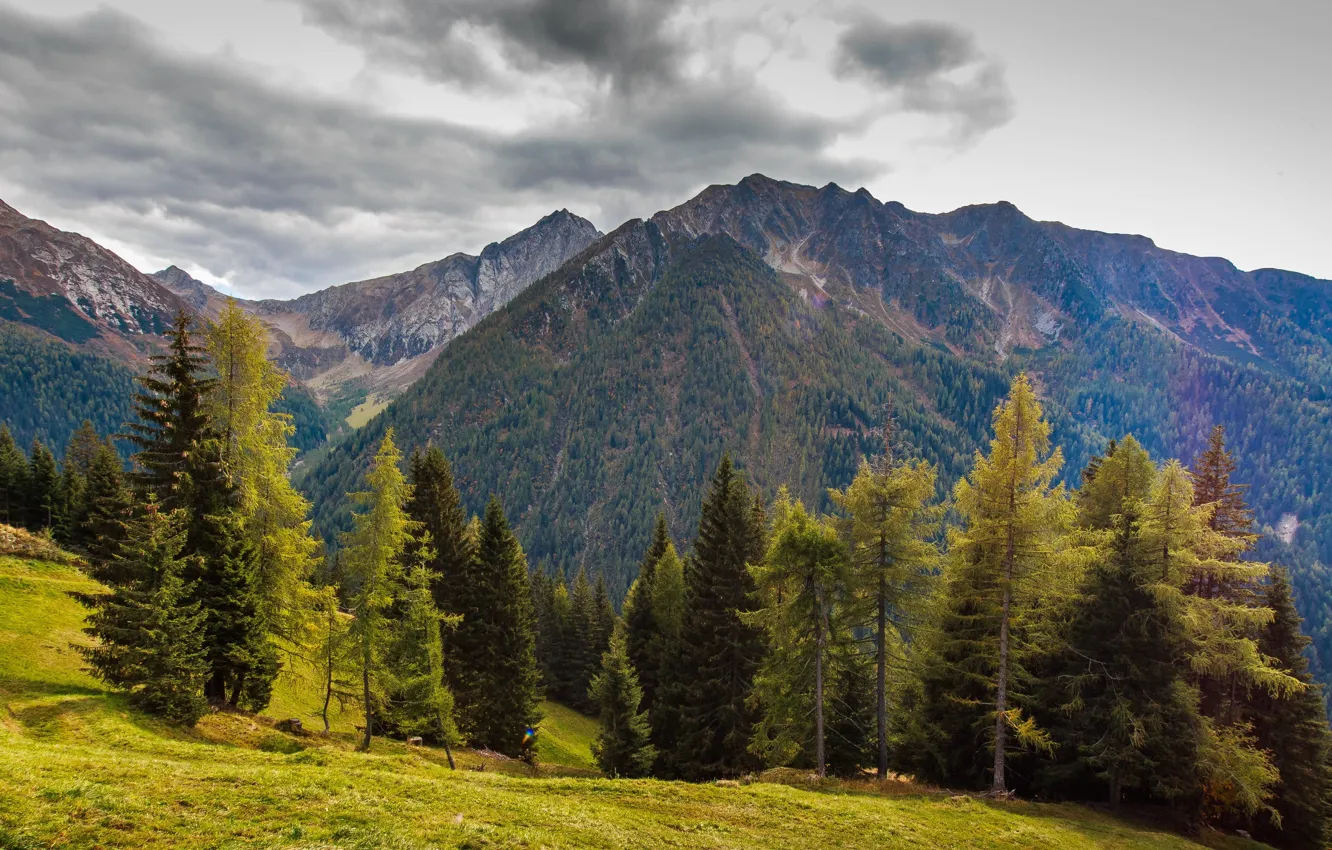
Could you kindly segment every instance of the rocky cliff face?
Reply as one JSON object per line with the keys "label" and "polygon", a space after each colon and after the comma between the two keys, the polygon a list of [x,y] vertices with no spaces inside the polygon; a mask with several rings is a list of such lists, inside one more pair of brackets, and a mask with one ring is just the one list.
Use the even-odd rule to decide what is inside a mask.
{"label": "rocky cliff face", "polygon": [[602,235],[590,222],[561,209],[502,242],[490,244],[477,256],[458,253],[407,272],[328,288],[293,300],[248,302],[245,306],[271,324],[278,343],[278,362],[312,384],[326,398],[337,394],[351,382],[383,394],[401,389],[421,374],[440,348],[542,277],[550,273]]}
{"label": "rocky cliff face", "polygon": [[214,288],[196,279],[175,265],[166,268],[150,275],[162,285],[188,303],[193,310],[202,315],[213,315],[227,297]]}
{"label": "rocky cliff face", "polygon": [[84,343],[134,356],[146,347],[148,338],[161,333],[185,302],[157,282],[86,237],[57,229],[44,222],[28,218],[0,201],[0,318],[35,326],[69,342]]}

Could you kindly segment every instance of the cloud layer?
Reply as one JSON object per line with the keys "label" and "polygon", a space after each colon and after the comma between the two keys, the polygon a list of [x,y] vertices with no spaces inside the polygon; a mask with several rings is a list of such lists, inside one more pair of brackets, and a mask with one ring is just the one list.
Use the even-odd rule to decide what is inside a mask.
{"label": "cloud layer", "polygon": [[[382,62],[438,84],[493,88],[522,83],[525,74],[583,75],[569,91],[576,115],[507,132],[436,118],[403,117],[354,99],[341,100],[279,86],[233,59],[185,57],[160,45],[146,25],[110,9],[59,22],[0,7],[0,182],[63,217],[156,259],[192,266],[232,281],[242,294],[280,297],[401,267],[507,234],[500,228],[562,206],[592,217],[604,228],[684,199],[694,188],[761,170],[787,179],[857,183],[885,167],[885,163],[847,160],[831,153],[839,138],[864,130],[868,114],[835,121],[798,109],[717,53],[708,57],[706,73],[683,74],[691,60],[678,31],[679,2],[599,0],[401,0],[373,5],[355,0],[303,0],[309,20],[364,49],[371,63]],[[965,34],[940,25],[884,26],[841,39],[835,67],[894,98],[894,109],[938,115],[975,135],[1007,119],[1002,70],[986,62]],[[959,82],[948,74],[980,63],[981,74]]]}

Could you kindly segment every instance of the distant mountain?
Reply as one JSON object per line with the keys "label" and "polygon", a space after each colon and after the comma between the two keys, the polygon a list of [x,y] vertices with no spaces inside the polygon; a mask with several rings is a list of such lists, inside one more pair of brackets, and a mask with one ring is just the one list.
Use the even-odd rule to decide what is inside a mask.
{"label": "distant mountain", "polygon": [[111,252],[84,236],[56,229],[45,222],[28,218],[0,201],[0,320],[26,325],[67,342],[137,360],[153,347],[151,339],[162,332],[185,303],[179,297]]}
{"label": "distant mountain", "polygon": [[165,287],[188,303],[193,310],[202,315],[214,315],[219,306],[225,302],[227,296],[216,289],[196,279],[175,265],[166,268],[150,275]]}
{"label": "distant mountain", "polygon": [[530,556],[553,570],[600,570],[623,592],[649,535],[653,513],[665,509],[678,541],[693,535],[700,491],[725,450],[769,493],[783,483],[804,498],[825,506],[825,488],[846,484],[860,455],[877,453],[886,403],[891,399],[899,438],[939,466],[946,490],[988,438],[990,413],[1016,369],[1029,369],[1040,385],[1071,480],[1108,439],[1132,432],[1157,455],[1191,459],[1214,422],[1226,425],[1261,523],[1288,534],[1289,546],[1273,535],[1262,552],[1292,564],[1319,653],[1332,654],[1332,610],[1324,602],[1332,585],[1316,562],[1332,564],[1332,403],[1332,284],[1285,271],[1242,272],[1228,262],[1167,252],[1143,237],[1101,234],[1030,219],[1006,202],[928,216],[842,188],[798,186],[755,175],[732,186],[713,186],[679,207],[623,224],[446,347],[425,376],[353,438],[332,451],[304,477],[326,533],[346,524],[345,502],[378,438],[391,425],[407,449],[433,442],[449,452],[470,510],[479,511],[491,491],[502,495]]}

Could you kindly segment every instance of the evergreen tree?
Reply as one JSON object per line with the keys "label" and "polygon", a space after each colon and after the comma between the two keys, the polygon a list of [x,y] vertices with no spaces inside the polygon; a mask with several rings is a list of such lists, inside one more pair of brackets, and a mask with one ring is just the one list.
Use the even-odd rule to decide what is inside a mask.
{"label": "evergreen tree", "polygon": [[1246,486],[1233,483],[1232,476],[1237,468],[1234,458],[1225,445],[1225,428],[1216,424],[1210,433],[1207,447],[1195,461],[1192,469],[1196,504],[1214,506],[1209,519],[1209,527],[1229,537],[1252,540],[1253,514],[1245,500]]}
{"label": "evergreen tree", "polygon": [[90,464],[85,487],[84,506],[74,536],[75,544],[87,552],[92,576],[109,584],[118,581],[116,552],[126,536],[126,523],[130,517],[133,501],[124,481],[124,468],[119,456],[108,442],[101,442]]}
{"label": "evergreen tree", "polygon": [[26,527],[34,531],[52,529],[60,519],[60,476],[54,456],[40,441],[35,439],[29,455],[29,465],[26,478]]}
{"label": "evergreen tree", "polygon": [[147,712],[192,726],[208,707],[202,691],[207,672],[203,641],[203,613],[186,599],[188,594],[182,579],[183,564],[181,554],[185,541],[183,515],[162,512],[151,499],[142,516],[135,520],[118,557],[114,573],[123,579],[107,594],[94,597],[86,631],[99,642],[82,650],[96,676],[114,687],[128,691],[132,702]]}
{"label": "evergreen tree", "polygon": [[1108,530],[1114,526],[1114,517],[1122,512],[1123,505],[1128,501],[1146,501],[1156,475],[1156,469],[1150,456],[1130,434],[1120,442],[1113,442],[1105,457],[1101,458],[1095,473],[1089,476],[1085,470],[1083,476],[1084,483],[1076,498],[1079,522],[1085,529]]}
{"label": "evergreen tree", "polygon": [[141,493],[155,495],[162,509],[169,510],[182,506],[187,497],[188,473],[192,455],[206,438],[209,423],[205,399],[214,383],[203,376],[209,364],[203,348],[197,344],[192,329],[195,320],[182,309],[167,335],[170,344],[167,353],[153,356],[149,373],[136,378],[143,390],[134,396],[138,421],[129,424],[126,437],[136,449],[134,482]]}
{"label": "evergreen tree", "polygon": [[955,502],[965,525],[951,540],[950,553],[961,566],[954,589],[985,593],[989,597],[953,610],[956,615],[986,617],[991,622],[978,624],[983,631],[991,627],[995,654],[990,704],[994,706],[992,791],[998,795],[1008,793],[1005,765],[1010,730],[1022,738],[1032,730],[1009,700],[1014,678],[1014,624],[1026,590],[1043,584],[1042,593],[1065,579],[1059,575],[1061,536],[1073,520],[1071,506],[1062,488],[1051,487],[1062,463],[1062,452],[1050,449],[1050,426],[1045,420],[1031,384],[1024,373],[1014,380],[1008,398],[994,410],[994,436],[988,456],[977,454],[972,472],[955,487]]}
{"label": "evergreen tree", "polygon": [[85,419],[80,426],[71,436],[66,446],[63,458],[63,465],[66,470],[72,470],[80,477],[85,479],[89,476],[93,462],[103,442],[90,420]]}
{"label": "evergreen tree", "polygon": [[[1056,744],[1055,765],[1041,772],[1045,792],[1067,797],[1095,795],[1117,805],[1129,790],[1139,799],[1176,800],[1195,791],[1200,729],[1194,692],[1181,677],[1178,665],[1188,646],[1182,607],[1169,596],[1155,592],[1159,577],[1150,563],[1138,516],[1141,502],[1129,496],[1115,513],[1112,543],[1088,573],[1083,588],[1069,607],[1071,619],[1059,660],[1045,681],[1056,691],[1049,727]],[[1113,459],[1125,454],[1131,444],[1126,440]]]}
{"label": "evergreen tree", "polygon": [[862,767],[875,762],[877,749],[876,722],[876,665],[873,658],[851,644],[841,649],[832,658],[831,692],[828,701],[829,720],[827,732],[827,771],[834,776],[847,777],[859,776]]}
{"label": "evergreen tree", "polygon": [[684,568],[673,544],[668,544],[665,553],[656,562],[653,574],[651,604],[654,631],[646,653],[657,676],[658,692],[666,695],[653,701],[650,711],[653,743],[657,750],[657,761],[653,773],[668,773],[666,748],[678,742],[681,699],[680,694],[688,675],[680,666],[685,596]]}
{"label": "evergreen tree", "polygon": [[598,608],[594,592],[585,572],[581,567],[572,584],[569,595],[572,628],[570,636],[569,651],[565,658],[568,682],[567,693],[570,706],[582,712],[592,709],[588,695],[591,680],[600,667],[600,625]]}
{"label": "evergreen tree", "polygon": [[453,762],[451,747],[459,738],[454,718],[454,699],[444,680],[444,661],[441,627],[455,627],[460,618],[439,614],[432,595],[432,575],[419,560],[408,573],[401,597],[401,613],[385,656],[387,685],[382,710],[385,729],[405,737],[418,736],[429,742],[444,746],[452,768]]}
{"label": "evergreen tree", "polygon": [[471,745],[513,756],[520,754],[523,730],[538,721],[539,682],[535,656],[534,616],[528,586],[526,557],[510,527],[498,498],[492,496],[478,531],[473,560],[464,576],[455,584],[462,621],[458,625],[452,645],[450,674],[461,732]]}
{"label": "evergreen tree", "polygon": [[647,713],[640,710],[642,692],[628,655],[624,635],[617,633],[612,639],[608,650],[603,654],[600,672],[593,678],[590,688],[591,701],[600,709],[600,731],[591,749],[598,766],[607,776],[629,778],[647,775],[656,757],[655,749],[650,742],[650,727]]}
{"label": "evergreen tree", "polygon": [[831,499],[846,515],[837,523],[851,550],[855,589],[865,611],[860,618],[872,621],[875,642],[876,680],[877,775],[884,779],[888,770],[888,667],[891,648],[904,642],[906,630],[918,617],[925,584],[938,559],[938,550],[927,537],[939,517],[926,506],[935,493],[935,469],[923,461],[895,460],[889,443],[883,457],[873,465],[863,459],[855,479],[845,491],[830,491]]}
{"label": "evergreen tree", "polygon": [[0,424],[0,522],[17,527],[23,524],[23,507],[27,493],[27,460],[22,451],[15,442],[7,425]]}
{"label": "evergreen tree", "polygon": [[757,714],[749,699],[765,649],[761,630],[742,619],[756,608],[754,580],[746,566],[762,557],[763,535],[756,521],[763,513],[728,457],[723,458],[704,500],[694,552],[685,567],[685,601],[678,671],[678,741],[668,746],[670,773],[681,778],[697,780],[739,775],[755,769],[759,762],[749,749]]}
{"label": "evergreen tree", "polygon": [[611,638],[617,627],[619,620],[609,595],[604,573],[599,573],[593,590],[593,604],[595,613],[593,648],[598,659],[597,669],[600,669],[600,657],[609,648]]}
{"label": "evergreen tree", "polygon": [[839,633],[847,631],[842,621],[851,573],[850,558],[834,527],[809,515],[800,501],[792,501],[783,488],[774,505],[771,541],[765,558],[750,567],[763,607],[744,618],[763,627],[768,637],[768,652],[755,679],[755,692],[764,711],[751,747],[777,764],[789,763],[794,755],[812,750],[814,770],[822,777],[827,773],[825,717],[830,663]]}
{"label": "evergreen tree", "polygon": [[650,655],[652,643],[657,634],[654,612],[652,607],[653,581],[656,564],[665,554],[671,544],[665,514],[658,513],[654,527],[652,542],[640,562],[637,577],[631,585],[623,607],[626,649],[630,661],[638,675],[643,693],[644,710],[651,710],[658,679],[657,660]]}
{"label": "evergreen tree", "polygon": [[1332,844],[1332,734],[1328,727],[1322,689],[1312,682],[1305,653],[1310,639],[1303,634],[1287,572],[1274,569],[1265,593],[1265,606],[1274,613],[1272,621],[1262,628],[1259,641],[1260,651],[1301,682],[1305,687],[1284,696],[1261,690],[1251,695],[1248,709],[1253,721],[1258,746],[1271,753],[1272,761],[1280,775],[1273,804],[1281,823],[1268,813],[1260,814],[1253,828],[1256,838],[1274,846],[1286,848],[1321,848]]}
{"label": "evergreen tree", "polygon": [[555,609],[555,580],[539,564],[530,569],[529,586],[533,607],[536,656],[543,691],[550,699],[559,699],[556,695],[559,690],[558,678],[561,672],[560,649],[560,640]]}
{"label": "evergreen tree", "polygon": [[366,479],[369,489],[355,495],[365,510],[354,515],[355,528],[344,537],[344,561],[349,579],[354,585],[350,608],[354,617],[350,636],[355,645],[360,669],[365,725],[360,748],[367,751],[371,745],[375,704],[382,689],[383,661],[384,650],[390,636],[390,626],[386,616],[393,604],[401,570],[401,557],[412,539],[411,523],[403,508],[411,491],[399,467],[402,457],[393,440],[393,432],[390,428],[381,443]]}
{"label": "evergreen tree", "polygon": [[451,467],[443,451],[432,445],[426,452],[414,451],[409,462],[412,495],[407,504],[408,514],[429,537],[432,556],[427,565],[432,577],[432,593],[437,610],[447,613],[459,613],[457,600],[451,595],[451,583],[466,573],[473,554],[467,535],[467,517],[454,482]]}

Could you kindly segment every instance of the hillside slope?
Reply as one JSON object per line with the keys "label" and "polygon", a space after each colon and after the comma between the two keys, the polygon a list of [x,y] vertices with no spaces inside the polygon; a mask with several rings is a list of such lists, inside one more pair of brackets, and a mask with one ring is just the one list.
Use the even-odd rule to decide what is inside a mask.
{"label": "hillside slope", "polygon": [[[256,846],[290,848],[568,847],[855,848],[870,846],[929,846],[966,850],[988,848],[1115,848],[1119,850],[1184,850],[1201,846],[1178,836],[1131,825],[1079,807],[1013,803],[995,804],[897,786],[829,784],[820,788],[761,783],[738,787],[560,777],[530,778],[521,767],[460,752],[460,771],[449,771],[439,752],[378,741],[371,755],[355,753],[341,737],[293,736],[276,731],[263,719],[234,714],[209,715],[196,730],[181,730],[140,716],[82,672],[72,645],[81,641],[81,610],[67,593],[92,589],[91,583],[69,565],[0,556],[0,741],[0,848],[151,848]],[[1262,845],[1210,834],[1207,846],[1228,850],[1254,850]]]}

